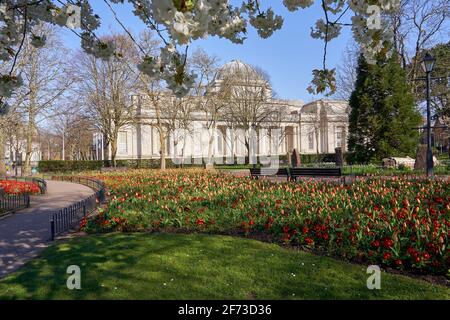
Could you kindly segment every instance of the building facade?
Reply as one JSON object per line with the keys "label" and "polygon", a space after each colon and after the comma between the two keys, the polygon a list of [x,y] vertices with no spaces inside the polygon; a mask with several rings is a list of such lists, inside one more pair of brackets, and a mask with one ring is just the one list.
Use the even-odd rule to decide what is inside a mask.
{"label": "building facade", "polygon": [[[7,141],[4,147],[5,163],[7,168],[8,174],[13,175],[16,173],[16,167],[22,167],[25,160],[26,154],[26,140],[12,140]],[[38,166],[38,162],[42,160],[41,146],[39,142],[32,142],[32,150],[30,162],[31,167],[33,172],[35,172]]]}
{"label": "building facade", "polygon": [[[211,156],[218,157],[246,157],[249,153],[248,145],[250,134],[255,146],[252,155],[264,156],[283,155],[296,149],[302,154],[315,154],[334,153],[337,146],[347,151],[348,121],[349,108],[347,101],[329,100],[319,100],[305,104],[301,101],[297,101],[278,99],[272,97],[271,89],[267,82],[262,83],[255,79],[256,86],[264,85],[265,104],[270,105],[271,110],[276,110],[280,116],[275,121],[273,117],[258,121],[257,125],[245,126],[240,121],[234,122],[228,117],[226,113],[218,117],[212,126],[207,111],[193,110],[190,115],[189,130],[173,128],[167,135],[166,144],[166,154],[168,158],[206,158]],[[144,99],[136,99],[137,109],[136,123],[125,126],[120,129],[118,139],[118,148],[116,159],[151,159],[160,157],[160,144],[159,133],[156,123],[156,117],[155,108]],[[94,146],[98,159],[110,159],[110,148],[105,151],[100,148],[103,144],[101,134],[95,134],[94,139]],[[229,74],[243,68],[252,70],[250,66],[238,61],[233,61],[222,67],[222,73]],[[218,88],[223,85],[223,79],[219,75],[214,86]]]}

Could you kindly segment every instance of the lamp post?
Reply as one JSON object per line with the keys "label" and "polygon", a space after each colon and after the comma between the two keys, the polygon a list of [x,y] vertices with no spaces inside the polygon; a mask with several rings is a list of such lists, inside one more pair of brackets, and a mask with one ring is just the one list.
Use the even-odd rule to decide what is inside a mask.
{"label": "lamp post", "polygon": [[256,124],[254,123],[253,122],[251,126],[252,128],[251,137],[250,142],[251,144],[253,168],[256,168],[257,159],[256,154]]}
{"label": "lamp post", "polygon": [[436,61],[434,57],[427,53],[422,61],[422,66],[426,74],[426,87],[427,109],[427,127],[426,125],[427,133],[427,149],[426,168],[426,172],[428,177],[433,177],[433,156],[431,146],[432,141],[431,138],[431,112],[430,108],[431,106],[431,102],[430,98],[431,94],[430,92],[431,90],[430,86],[431,78],[431,73],[434,67]]}

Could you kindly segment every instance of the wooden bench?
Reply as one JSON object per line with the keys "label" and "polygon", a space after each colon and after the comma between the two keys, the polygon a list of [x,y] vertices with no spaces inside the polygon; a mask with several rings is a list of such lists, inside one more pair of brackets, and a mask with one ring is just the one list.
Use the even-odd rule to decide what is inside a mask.
{"label": "wooden bench", "polygon": [[281,168],[277,169],[271,168],[266,168],[262,167],[264,168],[250,168],[250,173],[252,178],[259,179],[259,177],[276,176],[280,176],[287,177],[289,180],[289,172],[287,168]]}
{"label": "wooden bench", "polygon": [[316,177],[340,177],[342,176],[342,172],[341,168],[291,168],[289,169],[290,177],[291,179],[295,181],[299,177],[303,176]]}

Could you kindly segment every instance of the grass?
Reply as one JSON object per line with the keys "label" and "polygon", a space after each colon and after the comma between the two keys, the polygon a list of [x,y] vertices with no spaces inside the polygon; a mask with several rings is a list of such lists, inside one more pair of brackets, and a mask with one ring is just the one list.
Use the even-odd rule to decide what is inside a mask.
{"label": "grass", "polygon": [[[112,234],[79,238],[60,243],[45,250],[39,258],[31,261],[21,269],[0,281],[0,300],[7,299],[450,299],[450,291],[446,288],[398,275],[382,273],[381,290],[368,290],[366,286],[366,267],[335,260],[252,240],[224,236],[167,234]],[[67,277],[66,268],[70,265],[79,265],[82,271],[81,290],[68,290],[66,286]]]}

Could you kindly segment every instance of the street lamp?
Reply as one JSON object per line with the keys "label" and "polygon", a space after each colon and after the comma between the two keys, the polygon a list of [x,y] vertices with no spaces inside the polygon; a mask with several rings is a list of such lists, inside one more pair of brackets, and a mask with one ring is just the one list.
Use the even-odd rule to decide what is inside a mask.
{"label": "street lamp", "polygon": [[422,62],[422,66],[426,74],[426,86],[427,108],[427,155],[426,168],[427,166],[426,172],[428,177],[433,177],[433,158],[431,146],[431,113],[430,109],[431,105],[430,95],[431,97],[430,91],[431,73],[434,67],[436,60],[431,54],[427,52]]}
{"label": "street lamp", "polygon": [[256,168],[257,159],[256,152],[256,131],[256,124],[254,123],[253,122],[251,126],[252,128],[251,137],[250,142],[251,140],[252,159],[253,164],[253,168]]}

